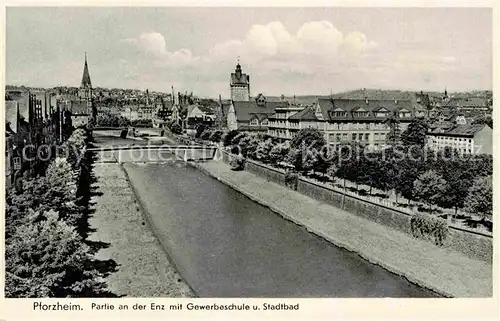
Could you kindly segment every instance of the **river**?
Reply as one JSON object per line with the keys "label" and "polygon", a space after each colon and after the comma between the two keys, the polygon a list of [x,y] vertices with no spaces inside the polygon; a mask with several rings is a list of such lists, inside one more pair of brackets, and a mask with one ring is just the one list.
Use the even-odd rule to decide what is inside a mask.
{"label": "river", "polygon": [[419,287],[402,278],[366,261],[356,254],[337,247],[301,228],[198,170],[179,161],[175,162],[140,164],[129,162],[123,164],[136,192],[149,216],[153,229],[182,276],[200,297],[436,297],[435,293]]}

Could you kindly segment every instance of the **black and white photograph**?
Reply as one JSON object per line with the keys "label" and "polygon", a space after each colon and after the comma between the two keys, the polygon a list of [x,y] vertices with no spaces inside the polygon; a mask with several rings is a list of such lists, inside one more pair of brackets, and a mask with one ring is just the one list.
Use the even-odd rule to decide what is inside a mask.
{"label": "black and white photograph", "polygon": [[[492,7],[307,7],[180,7],[179,6],[56,6],[8,6],[5,10],[5,220],[4,293],[7,298],[190,298],[193,310],[198,298],[489,298],[493,297],[493,11]],[[299,303],[274,301],[260,305],[259,310],[299,310]],[[213,302],[206,310],[243,310],[241,301],[229,304]],[[105,301],[98,301],[91,309],[107,309]],[[47,310],[41,300],[32,309]],[[69,309],[79,310],[78,300]]]}

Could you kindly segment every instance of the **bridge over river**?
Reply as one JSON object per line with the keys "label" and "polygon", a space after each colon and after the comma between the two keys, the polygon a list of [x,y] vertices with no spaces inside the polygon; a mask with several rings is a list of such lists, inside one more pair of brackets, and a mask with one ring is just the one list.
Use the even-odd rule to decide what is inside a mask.
{"label": "bridge over river", "polygon": [[[146,157],[160,158],[159,154],[167,152],[156,149],[143,159],[128,157],[134,151],[121,151],[121,160],[137,196],[142,204],[152,228],[184,279],[200,297],[433,297],[437,295],[366,261],[356,254],[337,247],[286,220],[220,182],[181,161],[150,162]],[[116,139],[96,134],[97,145],[116,144]],[[120,144],[130,144],[136,142],[121,140]]]}

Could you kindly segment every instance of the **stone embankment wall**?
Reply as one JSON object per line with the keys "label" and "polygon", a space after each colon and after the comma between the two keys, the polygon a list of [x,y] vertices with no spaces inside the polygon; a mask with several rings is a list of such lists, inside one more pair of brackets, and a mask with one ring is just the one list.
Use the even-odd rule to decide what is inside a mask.
{"label": "stone embankment wall", "polygon": [[[372,201],[358,197],[353,193],[344,193],[336,190],[332,187],[300,176],[298,183],[297,191],[312,198],[342,209],[354,214],[400,231],[411,234],[410,229],[410,224],[411,214],[384,205],[385,202],[380,202]],[[474,259],[479,259],[491,263],[493,254],[493,241],[492,236],[456,227],[450,226],[445,240],[443,246],[450,249],[461,252],[467,256]],[[285,172],[281,170],[247,159],[245,170],[251,172],[272,182],[285,185]],[[232,155],[221,151],[219,155],[225,163],[229,163],[231,159]]]}

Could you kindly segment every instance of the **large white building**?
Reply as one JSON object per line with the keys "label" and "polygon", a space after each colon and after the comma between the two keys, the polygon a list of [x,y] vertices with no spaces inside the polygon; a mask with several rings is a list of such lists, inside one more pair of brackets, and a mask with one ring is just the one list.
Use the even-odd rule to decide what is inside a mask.
{"label": "large white building", "polygon": [[436,151],[443,150],[448,147],[449,148],[457,150],[460,154],[492,154],[493,145],[492,141],[493,133],[492,129],[486,124],[469,124],[464,117],[459,116],[453,123],[440,123],[433,125],[426,136],[428,147]]}
{"label": "large white building", "polygon": [[388,118],[393,116],[398,119],[400,131],[404,131],[414,116],[414,107],[411,100],[381,100],[359,99],[335,99],[319,98],[314,106],[305,108],[295,112],[292,107],[276,112],[270,119],[268,134],[282,140],[292,139],[303,128],[315,128],[323,132],[327,143],[331,145],[348,142],[357,142],[377,148],[385,145],[387,135],[390,129],[386,122]]}

